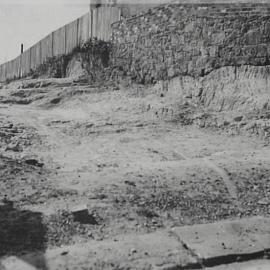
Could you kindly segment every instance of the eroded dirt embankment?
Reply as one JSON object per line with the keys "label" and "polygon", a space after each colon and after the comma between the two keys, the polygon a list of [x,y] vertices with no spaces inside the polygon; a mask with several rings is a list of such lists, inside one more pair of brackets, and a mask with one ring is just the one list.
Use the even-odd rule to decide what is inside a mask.
{"label": "eroded dirt embankment", "polygon": [[[230,134],[254,135],[267,140],[269,139],[270,116],[269,112],[270,90],[269,80],[270,76],[270,70],[269,66],[248,66],[234,67],[230,66],[218,69],[203,77],[194,78],[192,77],[178,77],[166,82],[161,82],[155,86],[157,90],[165,99],[166,106],[160,106],[157,110],[156,115],[164,119],[169,119],[189,124],[193,123],[202,128],[206,127],[219,131],[224,130]],[[179,101],[183,101],[183,98],[186,102],[185,106]]]}
{"label": "eroded dirt embankment", "polygon": [[[228,128],[233,129],[234,124],[243,123],[243,119],[236,121],[235,116],[244,116],[241,110],[218,112],[202,107],[203,94],[207,95],[207,88],[197,97],[192,92],[184,94],[169,86],[167,91],[160,87],[147,87],[135,85],[129,87],[104,85],[78,85],[78,83],[57,80],[40,86],[40,81],[33,82],[37,88],[28,87],[25,80],[23,90],[12,87],[2,91],[0,99],[4,105],[0,109],[2,119],[8,119],[8,132],[12,132],[13,127],[31,132],[25,145],[16,134],[19,150],[5,148],[11,141],[5,142],[2,137],[2,160],[5,167],[4,173],[1,177],[1,190],[5,190],[5,195],[1,193],[1,199],[12,202],[11,208],[5,208],[4,224],[24,224],[20,219],[14,219],[13,211],[29,211],[29,215],[23,215],[25,224],[30,224],[22,229],[27,236],[19,243],[6,238],[6,242],[12,243],[4,254],[14,254],[68,244],[75,244],[93,240],[113,239],[118,235],[132,232],[145,233],[162,228],[248,216],[260,215],[269,216],[269,202],[270,153],[265,141],[254,136],[230,135],[210,129],[201,129],[191,124],[197,121],[210,121],[224,115],[231,118]],[[42,248],[34,245],[35,239],[30,237],[31,225],[35,222],[39,223],[43,232]],[[89,209],[88,222],[76,221],[72,213],[74,208]],[[14,234],[6,234],[7,227],[0,225],[0,229],[7,237]],[[29,245],[20,245],[29,235]],[[28,99],[27,104],[19,101]],[[31,213],[40,213],[31,217]]]}

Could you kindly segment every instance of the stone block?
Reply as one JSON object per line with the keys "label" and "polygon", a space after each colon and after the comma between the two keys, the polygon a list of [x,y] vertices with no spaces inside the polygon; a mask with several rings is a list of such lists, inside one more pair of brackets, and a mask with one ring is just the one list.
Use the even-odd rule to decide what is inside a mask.
{"label": "stone block", "polygon": [[98,223],[95,217],[91,214],[90,215],[87,206],[88,205],[80,205],[71,209],[71,213],[72,213],[74,217],[74,221],[80,222],[80,223],[84,224],[88,224],[97,225]]}
{"label": "stone block", "polygon": [[173,230],[186,245],[190,249],[198,256],[204,260],[228,256],[235,256],[235,257],[243,255],[262,252],[262,256],[265,250],[270,248],[270,219],[259,217],[252,218],[233,221],[219,222],[218,223],[201,225],[187,226],[180,228],[176,228]]}

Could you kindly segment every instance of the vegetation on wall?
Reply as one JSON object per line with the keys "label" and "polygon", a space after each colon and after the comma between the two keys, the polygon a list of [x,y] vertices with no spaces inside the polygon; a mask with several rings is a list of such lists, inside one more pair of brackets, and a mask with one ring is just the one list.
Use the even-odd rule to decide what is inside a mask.
{"label": "vegetation on wall", "polygon": [[83,59],[83,67],[92,78],[93,79],[97,77],[98,72],[107,68],[110,64],[110,57],[112,45],[110,42],[107,42],[93,38],[77,47],[69,54],[56,57],[52,57],[47,59],[47,61],[40,65],[35,70],[31,70],[29,75],[33,78],[37,78],[43,76],[55,78],[63,78],[67,76],[67,71],[68,65],[72,58],[77,55],[81,55]]}

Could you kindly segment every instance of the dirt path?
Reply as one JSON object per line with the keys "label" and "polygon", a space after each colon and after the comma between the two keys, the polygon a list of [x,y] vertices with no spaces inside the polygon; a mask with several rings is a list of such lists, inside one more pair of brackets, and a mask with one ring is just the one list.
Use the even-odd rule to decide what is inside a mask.
{"label": "dirt path", "polygon": [[[0,115],[11,122],[35,129],[40,140],[25,148],[22,153],[14,153],[17,158],[26,155],[34,156],[44,164],[46,181],[41,182],[38,176],[35,183],[25,185],[25,190],[31,187],[32,192],[24,203],[20,203],[21,193],[15,189],[11,198],[21,210],[43,213],[47,229],[46,248],[95,240],[112,239],[116,236],[131,233],[143,234],[163,228],[208,222],[239,217],[260,215],[269,216],[270,212],[270,168],[270,150],[262,141],[242,136],[228,136],[190,126],[182,126],[173,122],[160,120],[147,106],[164,102],[159,98],[153,99],[153,95],[146,96],[130,95],[121,91],[115,92],[91,93],[68,97],[55,106],[46,107],[36,103],[25,105],[12,105],[0,107]],[[74,221],[71,212],[74,207],[87,207],[95,222],[85,224]],[[50,89],[52,96],[56,90]],[[9,151],[3,155],[13,154]]]}

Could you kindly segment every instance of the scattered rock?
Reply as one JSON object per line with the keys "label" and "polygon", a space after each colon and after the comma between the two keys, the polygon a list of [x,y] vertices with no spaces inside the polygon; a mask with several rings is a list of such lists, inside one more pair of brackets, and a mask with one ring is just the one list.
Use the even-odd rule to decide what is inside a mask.
{"label": "scattered rock", "polygon": [[13,125],[12,123],[5,123],[7,124],[3,124],[2,123],[1,128],[10,129],[14,126]]}
{"label": "scattered rock", "polygon": [[74,219],[74,221],[81,222],[79,223],[86,224],[97,225],[98,223],[95,217],[91,214],[90,215],[88,209],[86,205],[81,205],[83,206],[78,206],[73,208],[71,211],[73,215]]}
{"label": "scattered rock", "polygon": [[60,103],[61,99],[62,98],[57,98],[53,99],[49,102],[52,104],[56,104]]}
{"label": "scattered rock", "polygon": [[192,94],[188,94],[184,95],[184,98],[187,99],[192,99]]}
{"label": "scattered rock", "polygon": [[137,214],[141,216],[144,216],[148,218],[153,218],[158,217],[158,214],[151,209],[144,208],[140,208],[137,210]]}
{"label": "scattered rock", "polygon": [[238,116],[234,118],[234,121],[237,122],[241,122],[243,120],[243,116]]}
{"label": "scattered rock", "polygon": [[23,150],[21,146],[20,147],[19,142],[12,142],[6,147],[5,151],[9,151],[20,152]]}
{"label": "scattered rock", "polygon": [[3,198],[0,202],[0,206],[11,207],[12,208],[14,204],[14,202],[7,199],[7,197],[5,194],[4,200]]}
{"label": "scattered rock", "polygon": [[15,133],[19,133],[19,131],[17,127],[15,126],[16,127],[12,127],[10,130],[10,132]]}
{"label": "scattered rock", "polygon": [[136,187],[135,186],[137,185],[132,181],[127,180],[123,182],[128,185]]}
{"label": "scattered rock", "polygon": [[38,161],[35,159],[26,159],[25,162],[26,164],[38,167],[43,167],[44,165],[45,164]]}
{"label": "scattered rock", "polygon": [[61,254],[61,256],[64,256],[68,254],[70,252],[66,251],[63,251]]}
{"label": "scattered rock", "polygon": [[270,199],[266,198],[264,198],[260,200],[259,199],[258,204],[263,205],[270,205]]}

